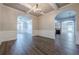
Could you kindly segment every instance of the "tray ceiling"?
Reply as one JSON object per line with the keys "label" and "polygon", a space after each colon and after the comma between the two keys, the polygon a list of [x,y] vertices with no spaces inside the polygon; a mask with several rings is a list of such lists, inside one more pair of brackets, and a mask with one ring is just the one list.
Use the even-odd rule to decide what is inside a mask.
{"label": "tray ceiling", "polygon": [[[35,12],[32,10],[31,9],[37,4],[35,3],[3,3],[4,5],[17,9],[27,13],[30,9],[31,11],[28,13],[35,16],[39,16],[43,14]],[[45,14],[57,9],[58,9],[70,3],[38,3],[38,8],[42,10],[41,11]]]}

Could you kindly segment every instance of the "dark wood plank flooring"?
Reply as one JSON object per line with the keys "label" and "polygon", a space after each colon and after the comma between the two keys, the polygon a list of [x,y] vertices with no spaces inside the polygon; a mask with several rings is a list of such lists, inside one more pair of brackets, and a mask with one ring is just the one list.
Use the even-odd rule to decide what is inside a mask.
{"label": "dark wood plank flooring", "polygon": [[[25,55],[46,55],[51,54],[49,55],[53,54],[57,54],[57,52],[55,50],[54,44],[54,40],[48,38],[38,36],[34,37],[33,37],[32,41],[29,47],[28,46],[28,50],[25,44],[23,47],[26,47],[22,49],[24,50],[20,49],[24,52],[19,51],[20,52],[22,52],[18,54]],[[16,41],[14,40],[10,41],[3,42],[1,45],[1,49],[0,47],[1,51],[1,54],[4,55],[9,55],[13,54],[17,55],[18,52],[17,50],[15,54],[12,49],[12,48],[16,43]],[[13,47],[17,49],[16,50],[18,49],[15,47]],[[24,43],[26,43],[25,41]],[[19,47],[18,46],[18,48],[19,48]]]}
{"label": "dark wood plank flooring", "polygon": [[[61,55],[61,53],[59,49],[56,49],[54,40],[52,39],[47,38],[38,36],[36,36],[32,38],[32,42],[27,46],[29,47],[25,46],[28,44],[24,44],[25,43],[27,42],[23,42],[23,44],[21,44],[19,44],[23,46],[19,46],[17,45],[19,47],[16,48],[15,44],[16,46],[16,41],[16,40],[7,41],[2,43],[0,47],[0,54],[3,55]],[[78,47],[79,49],[79,46]],[[64,52],[63,51],[63,53],[64,53]]]}

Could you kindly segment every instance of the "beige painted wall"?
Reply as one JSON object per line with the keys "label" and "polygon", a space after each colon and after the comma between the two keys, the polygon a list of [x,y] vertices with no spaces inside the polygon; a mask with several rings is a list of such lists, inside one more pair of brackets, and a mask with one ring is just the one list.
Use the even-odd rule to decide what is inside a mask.
{"label": "beige painted wall", "polygon": [[[27,15],[27,14],[21,11],[8,7],[9,6],[0,5],[0,31],[16,31],[18,29],[16,28],[17,22],[17,18],[18,16],[22,16],[25,15],[23,16]],[[38,24],[37,26],[38,21],[37,23],[37,17],[35,16],[29,15],[31,18],[33,22],[33,30],[37,30],[38,28]]]}
{"label": "beige painted wall", "polygon": [[[73,4],[66,6],[58,10],[53,11],[42,16],[38,17],[37,17],[30,15],[32,19],[32,25],[33,29],[32,27],[33,31],[32,30],[33,34],[31,35],[35,36],[38,35],[48,37],[54,39],[55,39],[55,16],[60,12],[64,10],[71,9],[75,10],[77,13],[77,20],[76,18],[77,22],[77,35],[76,33],[77,37],[77,41],[76,39],[77,44],[79,44],[79,40],[78,36],[79,32],[79,19],[78,21],[79,17],[79,4]],[[0,4],[0,35],[2,38],[4,34],[2,36],[2,33],[5,33],[6,35],[4,35],[8,38],[6,39],[10,38],[6,36],[8,34],[6,33],[10,34],[12,36],[10,37],[15,37],[16,39],[16,24],[17,26],[16,22],[17,16],[24,15],[25,15],[27,14],[23,12],[9,7],[5,6]],[[12,34],[9,33],[14,33]]]}
{"label": "beige painted wall", "polygon": [[34,17],[33,15],[32,24],[32,34],[33,36],[37,36],[38,34],[38,17]]}
{"label": "beige painted wall", "polygon": [[55,32],[54,19],[55,14],[54,11],[52,15],[52,13],[49,13],[39,17],[39,35],[42,36],[50,38],[55,39],[55,34],[54,36]]}
{"label": "beige painted wall", "polygon": [[[27,14],[19,10],[17,10],[13,8],[0,4],[0,42],[5,41],[12,40],[16,39],[17,25],[17,18],[18,16],[22,16],[25,15],[23,16],[27,15]],[[37,17],[36,16],[28,15],[32,18],[33,24],[33,30],[37,30],[38,28],[36,27],[38,27],[37,23],[36,19],[37,21]],[[38,33],[33,31],[33,35],[38,35],[36,34]]]}
{"label": "beige painted wall", "polygon": [[75,27],[76,33],[75,32],[76,38],[76,44],[79,44],[79,3],[77,4],[73,3],[75,4],[66,5],[68,6],[63,7],[57,11],[57,14],[62,11],[65,10],[71,9],[75,11],[76,13],[76,20],[75,18],[76,24],[76,29]]}
{"label": "beige painted wall", "polygon": [[70,4],[68,5],[63,7],[57,10],[51,12],[39,17],[39,35],[42,36],[43,36],[55,39],[55,28],[54,24],[55,26],[54,20],[55,22],[55,18],[58,13],[63,11],[64,10],[71,10],[69,9],[76,11],[77,15],[76,14],[76,19],[77,25],[76,23],[77,26],[76,31],[77,29],[76,36],[77,36],[76,39],[76,43],[79,44],[79,35],[78,37],[79,33],[79,4]]}
{"label": "beige painted wall", "polygon": [[24,14],[22,12],[9,7],[2,5],[0,5],[1,10],[0,8],[1,11],[0,16],[1,14],[2,19],[0,19],[1,23],[1,28],[0,26],[1,30],[0,31],[16,31],[16,27],[17,21],[16,23],[17,19],[17,16]]}

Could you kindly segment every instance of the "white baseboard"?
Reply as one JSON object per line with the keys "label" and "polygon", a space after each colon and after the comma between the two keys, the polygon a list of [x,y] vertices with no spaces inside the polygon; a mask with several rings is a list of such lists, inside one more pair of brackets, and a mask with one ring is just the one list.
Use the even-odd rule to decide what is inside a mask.
{"label": "white baseboard", "polygon": [[39,30],[39,34],[37,35],[41,36],[51,38],[51,39],[55,39],[55,36],[54,31],[48,30]]}
{"label": "white baseboard", "polygon": [[54,31],[48,30],[33,30],[32,32],[32,36],[40,36],[47,37],[53,39],[55,39],[55,36]]}
{"label": "white baseboard", "polygon": [[[4,41],[15,40],[17,35],[16,32],[17,31],[0,31],[0,45],[1,43],[2,42]],[[32,36],[40,36],[47,37],[53,39],[55,39],[55,36],[53,31],[45,30],[33,30],[32,32]]]}
{"label": "white baseboard", "polygon": [[32,32],[32,36],[37,36],[38,34],[38,30],[33,30]]}
{"label": "white baseboard", "polygon": [[0,45],[1,43],[1,42],[5,41],[14,40],[16,39],[16,31],[0,31]]}

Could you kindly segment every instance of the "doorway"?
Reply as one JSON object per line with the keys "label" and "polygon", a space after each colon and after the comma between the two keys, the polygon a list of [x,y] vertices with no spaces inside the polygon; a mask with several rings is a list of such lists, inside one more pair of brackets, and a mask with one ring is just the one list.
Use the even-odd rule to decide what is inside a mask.
{"label": "doorway", "polygon": [[59,30],[60,33],[58,35],[57,32],[55,35],[56,39],[56,41],[55,39],[56,45],[58,47],[55,47],[59,49],[61,54],[76,54],[76,41],[75,43],[76,39],[75,36],[76,38],[75,33],[76,32],[75,29],[76,29],[75,25],[76,15],[75,11],[69,10],[66,11],[62,12],[57,15],[55,21],[56,21],[55,26],[55,28],[56,32]]}
{"label": "doorway", "polygon": [[18,16],[17,19],[17,38],[15,43],[12,48],[12,54],[22,55],[27,54],[28,48],[32,43],[32,19],[28,16]]}

